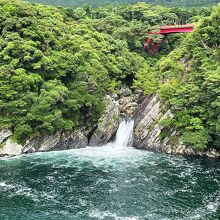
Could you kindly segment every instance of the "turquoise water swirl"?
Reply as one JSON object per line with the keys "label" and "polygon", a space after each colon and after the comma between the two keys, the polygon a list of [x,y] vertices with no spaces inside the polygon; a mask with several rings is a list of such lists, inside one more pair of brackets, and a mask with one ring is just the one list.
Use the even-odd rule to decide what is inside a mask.
{"label": "turquoise water swirl", "polygon": [[127,147],[117,147],[110,144],[104,147],[80,149],[60,152],[38,153],[31,155],[25,155],[9,159],[0,160],[0,219],[5,220],[34,220],[38,219],[57,220],[154,220],[182,219],[187,220],[195,219],[214,220],[220,219],[220,210],[219,206],[220,202],[220,161],[212,159],[196,158],[186,158],[179,156],[174,156],[143,151]]}

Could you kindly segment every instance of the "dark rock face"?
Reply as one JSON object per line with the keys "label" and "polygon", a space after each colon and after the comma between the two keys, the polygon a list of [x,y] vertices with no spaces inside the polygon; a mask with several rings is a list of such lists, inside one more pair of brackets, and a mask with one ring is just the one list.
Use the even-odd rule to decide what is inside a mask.
{"label": "dark rock face", "polygon": [[66,145],[68,149],[73,149],[86,148],[84,147],[88,146],[88,140],[84,133],[82,132],[77,132],[73,133],[68,136],[67,135],[66,141]]}
{"label": "dark rock face", "polygon": [[107,107],[105,113],[101,119],[99,121],[97,127],[93,132],[93,133],[89,142],[89,146],[101,146],[107,144],[113,135],[114,135],[118,128],[119,122],[119,106],[118,102],[113,99],[109,97],[107,97]]}

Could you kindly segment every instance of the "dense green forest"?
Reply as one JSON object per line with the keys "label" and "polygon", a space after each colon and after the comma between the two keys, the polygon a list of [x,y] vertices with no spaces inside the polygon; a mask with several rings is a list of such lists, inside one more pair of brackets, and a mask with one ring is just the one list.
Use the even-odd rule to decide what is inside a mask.
{"label": "dense green forest", "polygon": [[[77,7],[82,6],[82,5],[87,3],[92,5],[95,6],[117,5],[118,4],[127,4],[140,2],[139,0],[29,0],[27,1],[38,3],[51,5],[69,7]],[[218,0],[198,0],[194,1],[190,0],[142,0],[141,2],[144,2],[157,5],[161,5],[171,7],[201,7],[213,5],[218,3],[220,1]]]}
{"label": "dense green forest", "polygon": [[[159,93],[167,107],[174,113],[174,118],[167,119],[163,122],[165,126],[165,132],[170,131],[170,127],[176,127],[181,133],[181,138],[183,142],[189,146],[202,150],[207,146],[220,147],[220,67],[220,30],[219,26],[220,20],[220,4],[209,17],[202,18],[197,25],[197,29],[192,34],[187,36],[178,47],[167,56],[163,56],[154,67],[149,70],[151,77],[147,78],[145,73],[137,76],[136,84],[144,89],[147,94],[155,93]],[[152,78],[155,80],[152,85]]]}
{"label": "dense green forest", "polygon": [[202,149],[206,146],[211,146],[220,147],[220,67],[220,30],[219,26],[220,22],[220,4],[214,11],[210,17],[202,19],[199,23],[195,32],[184,40],[180,47],[176,49],[170,54],[159,62],[160,77],[164,79],[159,91],[161,95],[165,97],[169,106],[171,107],[175,115],[175,119],[169,120],[168,124],[176,126],[181,132],[183,141],[190,146]]}
{"label": "dense green forest", "polygon": [[[94,8],[87,4],[80,8],[72,9],[32,4],[17,0],[0,0],[0,49],[0,128],[11,128],[14,133],[14,140],[22,142],[31,136],[37,136],[43,133],[49,133],[59,130],[72,130],[76,128],[93,126],[101,116],[105,105],[105,94],[117,93],[122,85],[126,85],[133,89],[143,89],[147,95],[159,93],[166,107],[172,110],[174,117],[163,122],[165,126],[164,133],[172,126],[178,128],[180,137],[187,145],[201,150],[212,145],[219,146],[220,139],[219,96],[220,80],[219,59],[220,55],[219,38],[220,6],[216,7],[211,16],[211,9],[194,9],[166,8],[162,6],[154,6],[144,3],[139,3],[132,5],[122,5],[112,8],[111,6]],[[197,23],[196,31],[191,34],[184,34],[170,35],[163,39],[163,45],[160,53],[153,56],[149,55],[142,47],[150,31],[158,30],[160,25],[191,23],[192,21]],[[152,37],[154,41],[161,41],[163,37],[159,35]]]}
{"label": "dense green forest", "polygon": [[[52,132],[59,129],[70,130],[76,127],[93,124],[101,115],[104,104],[103,100],[106,93],[111,93],[119,86],[144,68],[144,58],[129,50],[129,48],[140,48],[142,38],[134,34],[150,27],[149,23],[145,26],[139,19],[132,20],[129,8],[120,8],[118,14],[114,14],[110,8],[106,8],[94,10],[90,6],[73,10],[60,9],[49,6],[39,5],[35,6],[19,1],[0,0],[0,15],[1,22],[0,29],[0,45],[1,49],[0,56],[0,110],[1,114],[0,121],[1,128],[10,127],[14,132],[14,138],[18,141],[22,141],[31,135],[38,135],[45,132]],[[165,8],[151,8],[147,5],[134,6],[139,10],[153,10],[163,16]],[[151,21],[155,24],[164,20],[160,17]],[[127,17],[132,22],[126,21]]]}

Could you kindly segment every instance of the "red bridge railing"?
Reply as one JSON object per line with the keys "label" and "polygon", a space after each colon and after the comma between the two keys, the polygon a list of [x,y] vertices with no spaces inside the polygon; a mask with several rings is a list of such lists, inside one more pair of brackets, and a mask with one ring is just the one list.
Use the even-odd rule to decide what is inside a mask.
{"label": "red bridge railing", "polygon": [[[157,32],[151,32],[148,34],[156,35],[160,35],[158,34],[165,35],[175,33],[188,33],[193,31],[195,27],[195,25],[193,24],[188,24],[184,25],[175,25],[165,26],[161,26],[159,31]],[[154,42],[152,43],[154,44],[152,44],[150,49],[152,50],[152,49],[154,50],[161,46],[158,43]],[[150,42],[151,42],[151,38],[149,38],[151,37],[147,38],[145,43],[144,48],[147,48]]]}

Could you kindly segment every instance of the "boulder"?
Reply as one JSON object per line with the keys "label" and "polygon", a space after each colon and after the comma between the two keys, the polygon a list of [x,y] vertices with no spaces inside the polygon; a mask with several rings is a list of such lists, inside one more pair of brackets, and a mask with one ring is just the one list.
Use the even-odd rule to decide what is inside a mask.
{"label": "boulder", "polygon": [[206,152],[205,153],[206,156],[210,158],[215,158],[220,157],[220,152],[216,152],[218,151],[215,149],[211,149]]}
{"label": "boulder", "polygon": [[138,101],[138,94],[133,94],[135,95],[120,98],[119,101],[119,109],[120,115],[131,117],[132,117],[134,113],[138,106],[137,99]]}

